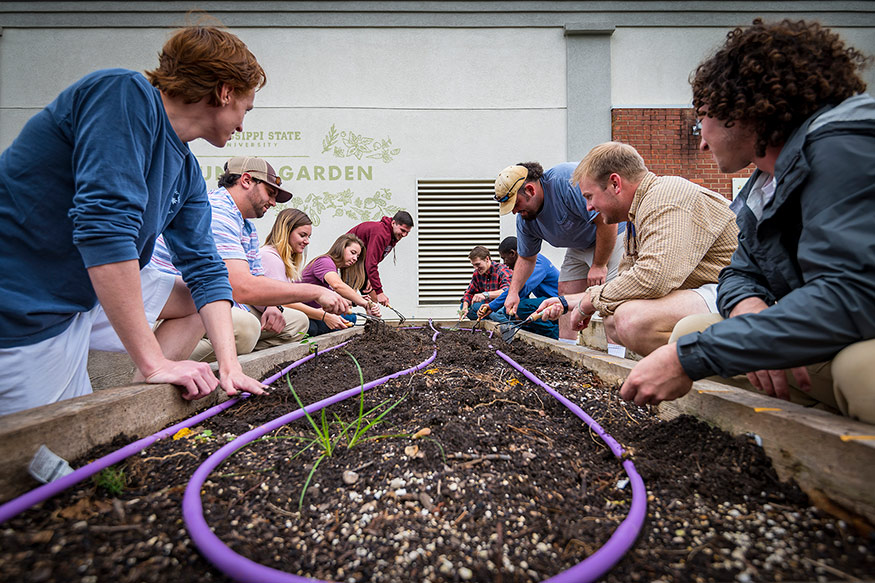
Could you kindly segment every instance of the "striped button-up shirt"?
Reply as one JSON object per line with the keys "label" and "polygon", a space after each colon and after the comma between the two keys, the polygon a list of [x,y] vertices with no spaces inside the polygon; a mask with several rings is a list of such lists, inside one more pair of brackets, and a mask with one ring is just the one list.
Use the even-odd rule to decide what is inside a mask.
{"label": "striped button-up shirt", "polygon": [[709,283],[717,283],[720,271],[728,265],[737,245],[738,229],[728,201],[719,194],[679,177],[663,176],[647,173],[636,190],[629,213],[629,224],[626,230],[624,255],[619,266],[619,276],[604,284],[587,288],[594,307],[604,316],[611,315],[623,302],[635,299],[658,299],[675,290],[695,289]]}
{"label": "striped button-up shirt", "polygon": [[[265,275],[259,251],[259,241],[257,231],[252,222],[243,217],[232,197],[223,186],[208,193],[212,214],[211,229],[218,253],[223,260],[236,259],[247,260],[251,274],[258,276]],[[171,255],[162,235],[156,241],[151,261],[152,265],[162,271],[180,276],[179,270],[173,265]],[[235,305],[243,309],[247,309],[242,305],[235,302]]]}

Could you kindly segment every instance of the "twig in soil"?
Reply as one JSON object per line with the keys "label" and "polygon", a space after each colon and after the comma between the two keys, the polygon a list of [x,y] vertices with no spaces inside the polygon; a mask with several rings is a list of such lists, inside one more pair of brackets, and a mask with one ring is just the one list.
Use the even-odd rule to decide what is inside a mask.
{"label": "twig in soil", "polygon": [[[524,435],[528,436],[537,441],[545,444],[551,447],[553,446],[553,440],[551,439],[543,433],[536,429],[528,428],[520,428],[509,425],[508,426],[510,429]],[[541,438],[531,436],[532,433],[542,436]]]}
{"label": "twig in soil", "polygon": [[507,454],[488,454],[483,456],[472,459],[469,461],[462,463],[459,467],[463,469],[469,469],[474,466],[486,460],[504,460],[509,461],[511,458],[511,456]]}
{"label": "twig in soil", "polygon": [[468,511],[464,508],[462,512],[452,523],[453,526],[457,526],[459,522],[461,522],[468,515]]}
{"label": "twig in soil", "polygon": [[528,408],[516,401],[508,399],[496,399],[492,401],[487,403],[479,403],[472,408],[475,409],[479,407],[489,406],[494,404],[498,402],[510,403],[510,404],[519,406],[523,410],[537,414],[540,412],[537,410]]}
{"label": "twig in soil", "polygon": [[218,478],[222,478],[237,477],[254,474],[267,472],[275,470],[275,466],[271,466],[271,467],[241,472],[221,474],[216,476]]}
{"label": "twig in soil", "polygon": [[289,517],[298,517],[299,515],[279,507],[272,503],[268,501],[266,504],[270,509],[282,515]]}
{"label": "twig in soil", "polygon": [[715,541],[713,539],[705,543],[695,547],[690,551],[686,559],[687,563],[691,562],[694,556],[707,547],[712,546]]}
{"label": "twig in soil", "polygon": [[626,407],[623,407],[623,411],[629,419],[631,421],[635,424],[638,425],[640,424],[637,420],[633,418]]}
{"label": "twig in soil", "polygon": [[352,470],[354,472],[358,472],[368,467],[374,463],[374,461],[369,461],[357,467]]}
{"label": "twig in soil", "polygon": [[226,520],[229,515],[232,509],[236,504],[240,500],[247,497],[249,494],[261,486],[264,482],[263,480],[248,490],[239,495],[229,503],[225,516]]}
{"label": "twig in soil", "polygon": [[504,544],[503,535],[503,524],[500,520],[496,525],[496,537],[493,560],[496,567],[495,583],[503,583],[503,548]]}
{"label": "twig in soil", "polygon": [[831,574],[841,577],[849,581],[858,582],[864,581],[863,580],[828,565],[822,562],[803,556],[802,561],[823,569]]}
{"label": "twig in soil", "polygon": [[131,530],[139,530],[143,528],[142,525],[136,524],[132,524],[130,525],[89,525],[87,530],[97,533],[110,533],[121,532]]}
{"label": "twig in soil", "polygon": [[510,460],[511,459],[510,455],[506,454],[484,454],[482,455],[478,454],[457,453],[448,455],[450,458],[459,459],[477,460],[494,459]]}
{"label": "twig in soil", "polygon": [[148,457],[137,460],[141,462],[152,461],[162,461],[176,456],[183,455],[187,455],[197,459],[197,456],[187,451],[182,451],[174,453],[159,457]]}
{"label": "twig in soil", "polygon": [[588,434],[593,443],[602,448],[607,450],[610,448],[600,439],[596,439],[593,428],[588,425]]}

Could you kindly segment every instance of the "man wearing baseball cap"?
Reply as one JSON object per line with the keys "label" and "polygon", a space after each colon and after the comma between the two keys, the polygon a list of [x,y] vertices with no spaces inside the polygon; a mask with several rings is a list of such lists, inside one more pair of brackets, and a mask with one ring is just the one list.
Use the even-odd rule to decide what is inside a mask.
{"label": "man wearing baseball cap", "polygon": [[[593,285],[600,285],[614,278],[623,252],[622,239],[617,236],[623,232],[625,224],[615,225],[607,224],[596,211],[588,211],[586,201],[577,186],[570,181],[576,163],[561,163],[545,172],[539,162],[525,162],[502,169],[495,183],[495,200],[500,203],[500,214],[516,213],[518,257],[504,306],[509,315],[515,314],[520,301],[520,291],[534,270],[542,241],[567,250],[561,267],[558,287],[559,295],[578,293]],[[572,327],[566,314],[559,319],[559,339],[574,343],[578,333]]]}
{"label": "man wearing baseball cap", "polygon": [[[337,314],[346,313],[349,307],[347,301],[331,290],[311,284],[285,282],[266,277],[261,261],[257,231],[250,219],[259,218],[278,202],[287,202],[292,199],[292,193],[283,188],[283,182],[269,163],[262,158],[239,156],[226,161],[224,172],[218,179],[218,188],[208,193],[212,212],[212,232],[218,252],[227,267],[235,304],[231,309],[238,355],[288,342],[306,333],[310,321],[303,312],[291,309],[283,311],[282,304],[316,301],[328,312]],[[160,236],[156,242],[151,264],[163,272],[176,273],[168,246]],[[209,339],[203,338],[190,356],[192,360],[210,360],[214,354]]]}

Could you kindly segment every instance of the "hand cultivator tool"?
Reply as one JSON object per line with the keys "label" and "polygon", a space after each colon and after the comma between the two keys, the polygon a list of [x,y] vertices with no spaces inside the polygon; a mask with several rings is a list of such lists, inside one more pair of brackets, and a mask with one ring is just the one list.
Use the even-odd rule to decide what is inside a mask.
{"label": "hand cultivator tool", "polygon": [[485,315],[479,315],[479,313],[476,321],[471,330],[473,335],[475,331],[480,325]]}
{"label": "hand cultivator tool", "polygon": [[458,331],[465,316],[465,312],[461,312],[459,316],[457,323],[452,327],[447,330],[449,331]]}
{"label": "hand cultivator tool", "polygon": [[400,320],[399,324],[403,324],[406,320],[407,318],[390,305],[388,305],[384,306],[388,308],[397,314]]}
{"label": "hand cultivator tool", "polygon": [[357,318],[357,322],[354,324],[350,323],[350,326],[359,325],[365,325],[363,324],[359,324],[358,321],[359,318],[365,320],[365,324],[368,321],[380,323],[384,323],[384,320],[380,317],[374,316],[369,314],[356,312],[351,312],[351,315],[355,315]]}
{"label": "hand cultivator tool", "polygon": [[534,313],[525,319],[515,324],[505,324],[500,327],[502,339],[507,343],[510,343],[516,334],[523,325],[533,322],[541,318],[544,312],[537,312],[539,313]]}

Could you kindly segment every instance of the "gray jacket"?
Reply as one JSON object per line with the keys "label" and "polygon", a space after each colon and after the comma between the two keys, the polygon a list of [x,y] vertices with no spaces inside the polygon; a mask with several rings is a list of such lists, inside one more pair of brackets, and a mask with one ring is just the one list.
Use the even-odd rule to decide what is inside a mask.
{"label": "gray jacket", "polygon": [[[865,93],[817,112],[790,136],[775,164],[776,184],[774,199],[763,207],[759,221],[747,204],[751,188],[761,173],[757,169],[735,202],[740,242],[729,266],[721,272],[718,290],[718,308],[726,319],[699,333],[688,334],[679,339],[677,350],[682,367],[694,381],[716,373],[723,377],[763,369],[781,369],[827,361],[849,344],[875,337],[875,99]],[[759,313],[728,318],[729,313],[742,300],[750,296],[762,298],[770,307]]]}

